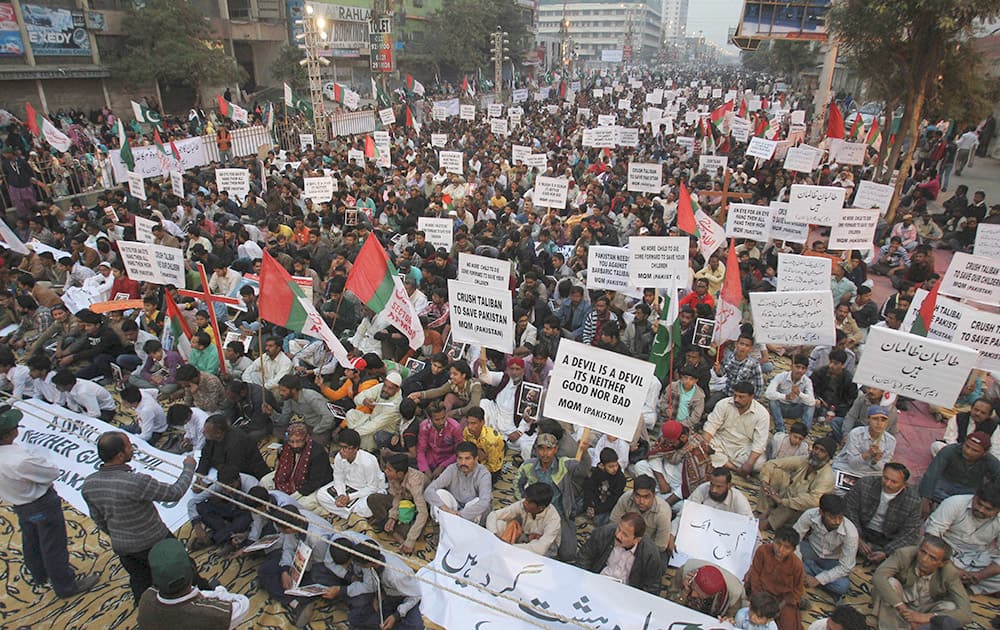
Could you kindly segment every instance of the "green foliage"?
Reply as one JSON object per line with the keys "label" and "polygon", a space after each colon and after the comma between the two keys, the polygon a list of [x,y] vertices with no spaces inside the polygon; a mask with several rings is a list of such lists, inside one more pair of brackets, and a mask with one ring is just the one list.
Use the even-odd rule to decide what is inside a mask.
{"label": "green foliage", "polygon": [[427,33],[429,61],[442,70],[443,75],[472,73],[478,68],[491,68],[493,56],[491,34],[495,32],[498,25],[507,32],[510,42],[510,58],[517,60],[531,40],[523,13],[508,0],[453,0],[431,18]]}
{"label": "green foliage", "polygon": [[215,40],[205,17],[188,2],[169,0],[148,0],[140,11],[132,7],[122,24],[122,31],[126,33],[122,47],[111,61],[113,75],[134,86],[156,81],[172,85],[184,85],[197,88],[203,85],[217,85],[246,81],[246,73],[223,49]]}
{"label": "green foliage", "polygon": [[304,57],[304,51],[296,46],[285,44],[270,67],[271,76],[278,82],[288,83],[296,91],[305,91],[308,87],[308,77],[305,68],[299,63]]}
{"label": "green foliage", "polygon": [[812,42],[803,41],[775,40],[768,45],[764,44],[757,51],[743,52],[742,65],[750,70],[766,72],[779,76],[785,77],[793,81],[797,80],[803,71],[815,68],[820,62]]}

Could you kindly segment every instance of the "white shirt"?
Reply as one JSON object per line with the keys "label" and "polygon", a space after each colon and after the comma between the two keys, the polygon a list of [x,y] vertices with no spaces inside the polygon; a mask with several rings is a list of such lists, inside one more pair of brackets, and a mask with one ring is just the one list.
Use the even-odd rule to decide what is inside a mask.
{"label": "white shirt", "polygon": [[196,407],[191,407],[192,416],[185,425],[184,436],[192,445],[193,451],[201,451],[204,445],[205,439],[203,432],[204,424],[208,417],[207,413]]}
{"label": "white shirt", "polygon": [[[386,484],[384,476],[379,466],[378,459],[367,451],[359,450],[353,462],[349,462],[338,453],[335,458],[333,468],[333,485],[339,495],[347,494],[352,500],[359,496],[366,496],[371,493],[384,491]],[[348,486],[357,492],[348,493]]]}
{"label": "white shirt", "polygon": [[61,472],[59,467],[52,464],[48,457],[46,449],[21,443],[0,446],[0,500],[17,506],[24,505],[36,500],[46,493]]}
{"label": "white shirt", "polygon": [[[783,401],[792,404],[800,404],[810,407],[815,406],[816,403],[811,380],[808,376],[804,375],[798,382],[794,382],[791,376],[791,372],[782,372],[774,377],[769,384],[765,393],[765,397],[769,400]],[[798,396],[792,400],[788,400],[786,396],[791,390],[794,385],[798,385],[800,391]]]}
{"label": "white shirt", "polygon": [[12,388],[11,397],[16,400],[21,400],[34,396],[34,380],[30,376],[30,370],[26,365],[20,364],[11,368],[4,376],[5,380],[11,384]]}
{"label": "white shirt", "polygon": [[878,532],[882,532],[882,527],[885,515],[887,511],[890,502],[902,492],[902,490],[892,494],[888,494],[883,491],[880,494],[880,499],[876,511],[867,526],[868,528]]}
{"label": "white shirt", "polygon": [[794,528],[802,539],[807,539],[812,548],[819,557],[825,559],[838,559],[839,564],[814,576],[822,586],[841,578],[849,576],[855,565],[859,538],[856,527],[849,519],[845,518],[837,528],[831,531],[823,524],[819,508],[812,508],[805,511],[794,524]]}
{"label": "white shirt", "polygon": [[958,552],[979,552],[992,547],[994,551],[1000,540],[1000,514],[990,519],[978,519],[973,516],[971,507],[973,495],[955,495],[944,500],[928,518],[925,524],[926,534],[941,537]]}
{"label": "white shirt", "polygon": [[51,381],[56,372],[50,370],[43,379],[32,379],[32,384],[36,397],[40,398],[45,401],[56,405],[65,406],[66,395],[55,386]]}
{"label": "white shirt", "polygon": [[[243,373],[242,381],[262,385],[266,389],[272,389],[277,387],[278,381],[284,376],[291,373],[293,369],[292,362],[284,352],[280,352],[273,360],[265,351],[261,359],[255,360],[251,366]],[[261,364],[263,364],[263,383],[261,377]]]}
{"label": "white shirt", "polygon": [[66,395],[66,405],[70,410],[96,418],[105,410],[117,411],[117,406],[110,392],[103,387],[89,380],[77,378],[74,386]]}
{"label": "white shirt", "polygon": [[753,511],[749,501],[743,493],[735,487],[731,487],[725,499],[720,502],[716,501],[710,497],[709,493],[711,484],[708,482],[704,482],[695,489],[690,495],[687,500],[695,503],[704,505],[718,509],[722,511],[753,517]]}
{"label": "white shirt", "polygon": [[139,437],[147,441],[151,439],[155,433],[162,433],[168,428],[165,411],[156,399],[158,389],[140,389],[141,399],[134,409],[140,429]]}
{"label": "white shirt", "polygon": [[970,130],[961,135],[957,141],[957,148],[960,150],[970,150],[979,144],[979,135],[974,131]]}
{"label": "white shirt", "polygon": [[835,456],[831,464],[834,469],[860,476],[879,476],[886,463],[892,460],[896,444],[896,439],[886,431],[877,442],[883,454],[877,462],[863,459],[862,455],[872,446],[873,442],[867,426],[861,426],[853,429],[848,434],[844,448]]}

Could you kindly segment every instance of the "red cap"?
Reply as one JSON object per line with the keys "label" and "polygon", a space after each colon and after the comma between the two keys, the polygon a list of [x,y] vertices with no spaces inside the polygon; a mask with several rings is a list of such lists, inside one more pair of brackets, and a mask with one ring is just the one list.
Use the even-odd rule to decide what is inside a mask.
{"label": "red cap", "polygon": [[661,433],[664,438],[671,441],[676,441],[683,434],[683,425],[677,421],[669,421],[662,424]]}

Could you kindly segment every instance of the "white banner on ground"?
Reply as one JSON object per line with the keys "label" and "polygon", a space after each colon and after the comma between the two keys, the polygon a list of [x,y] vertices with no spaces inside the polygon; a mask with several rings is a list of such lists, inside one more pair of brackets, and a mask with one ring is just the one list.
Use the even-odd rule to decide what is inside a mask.
{"label": "white banner on ground", "polygon": [[[444,513],[439,516],[440,536],[434,561],[419,571],[421,595],[420,613],[440,627],[468,629],[536,630],[540,626],[563,624],[559,617],[545,616],[546,612],[573,620],[570,624],[597,628],[709,628],[732,629],[730,625],[657,596],[574,566],[505,543],[478,525],[455,515]],[[481,605],[477,600],[454,595],[468,585],[449,576],[488,585],[490,591],[504,593],[505,599],[480,590]]]}
{"label": "white banner on ground", "polygon": [[332,201],[333,194],[337,189],[337,182],[330,176],[323,176],[319,177],[303,177],[303,198],[311,199],[315,203],[320,203]]}
{"label": "white banner on ground", "polygon": [[446,147],[448,135],[440,133],[431,133],[431,146],[441,148]]}
{"label": "white banner on ground", "polygon": [[0,218],[0,245],[6,248],[23,255],[29,255],[31,251],[2,218]]}
{"label": "white banner on ground", "polygon": [[460,119],[466,121],[473,121],[475,118],[476,109],[474,105],[460,105]]}
{"label": "white banner on ground", "polygon": [[479,345],[505,353],[512,353],[514,346],[514,325],[512,311],[512,292],[505,287],[493,288],[451,280],[448,285],[451,332],[452,338],[458,342]]}
{"label": "white banner on ground", "polygon": [[731,203],[727,215],[726,230],[727,236],[733,238],[749,238],[761,243],[766,242],[771,235],[773,210],[771,207],[740,203]]}
{"label": "white banner on ground", "polygon": [[629,266],[630,257],[628,248],[607,246],[592,246],[588,252],[588,269],[586,281],[588,289],[607,289],[627,293],[630,289]]}
{"label": "white banner on ground", "polygon": [[772,216],[772,224],[770,238],[789,242],[800,243],[805,243],[808,237],[809,231],[809,226],[805,223],[801,223],[791,222],[787,220],[789,208],[789,204],[782,202],[771,202],[770,206],[774,209]]}
{"label": "white banner on ground", "polygon": [[396,123],[396,119],[395,114],[393,108],[389,107],[380,110],[378,112],[381,123],[386,126],[391,125]]}
{"label": "white banner on ground", "polygon": [[172,193],[179,198],[183,199],[185,195],[184,191],[183,174],[177,171],[171,171],[170,173],[171,189]]}
{"label": "white banner on ground", "polygon": [[939,341],[887,328],[872,326],[861,359],[854,376],[854,382],[860,385],[868,385],[931,404],[947,408],[953,406],[977,360],[976,350],[951,343]]}
{"label": "white banner on ground", "polygon": [[720,168],[725,169],[728,165],[728,159],[726,156],[706,155],[699,155],[699,171],[705,171],[709,174],[714,176]]}
{"label": "white banner on ground", "polygon": [[634,236],[629,239],[629,282],[633,288],[668,288],[680,286],[687,286],[689,277],[688,258],[690,241],[688,237],[642,237]]}
{"label": "white banner on ground", "polygon": [[976,239],[974,246],[974,255],[982,257],[1000,258],[1000,225],[994,224],[979,223],[977,227]]}
{"label": "white banner on ground", "polygon": [[956,252],[941,283],[939,293],[959,298],[966,298],[981,303],[995,306],[1000,305],[1000,265],[993,259]]}
{"label": "white banner on ground", "polygon": [[[86,516],[90,511],[81,494],[81,487],[87,476],[97,471],[101,464],[95,442],[106,431],[121,431],[119,427],[71,411],[65,408],[36,399],[12,403],[24,413],[16,442],[41,448],[49,461],[59,467],[62,473],[53,483],[60,497]],[[155,449],[135,434],[127,437],[135,447],[130,465],[135,472],[149,476],[159,482],[170,485],[176,481],[183,467],[184,456]],[[192,494],[189,487],[183,498],[175,502],[154,502],[155,506],[163,522],[174,533],[188,522],[187,503]]]}
{"label": "white banner on ground", "polygon": [[162,285],[171,284],[179,288],[185,288],[184,258],[182,249],[146,243],[141,243],[125,241],[117,241],[117,246],[121,255],[128,277],[138,282],[149,282]]}
{"label": "white banner on ground", "polygon": [[542,176],[538,176],[535,181],[533,200],[535,207],[542,207],[560,209],[564,209],[567,201],[568,187],[569,180],[562,178]]}
{"label": "white banner on ground", "polygon": [[457,277],[458,281],[484,287],[505,288],[509,287],[511,271],[511,261],[497,259],[463,252],[459,252],[458,261]]}
{"label": "white banner on ground", "polygon": [[426,241],[432,245],[435,249],[442,248],[450,252],[453,242],[453,236],[454,232],[453,219],[449,218],[423,217],[418,217],[418,230],[424,231],[426,236]]}
{"label": "white banner on ground", "polygon": [[641,417],[642,407],[656,367],[651,363],[563,338],[560,342],[542,412],[545,417],[587,427],[628,441],[632,440]]}
{"label": "white banner on ground", "polygon": [[463,152],[459,151],[445,151],[443,150],[439,152],[439,162],[440,166],[445,168],[447,173],[464,174]]}
{"label": "white banner on ground", "polygon": [[135,233],[137,241],[145,243],[154,243],[154,236],[151,229],[158,224],[158,222],[138,216],[135,216]]}
{"label": "white banner on ground", "polygon": [[[146,146],[132,147],[132,152],[135,163],[134,172],[141,175],[145,178],[150,177],[166,176],[169,171],[162,167],[169,164],[171,169],[176,168],[174,158],[163,162],[159,157],[163,154],[153,145]],[[181,158],[181,166],[186,170],[210,163],[205,148],[206,138],[199,136],[173,141]],[[120,157],[119,150],[115,149],[110,152],[115,181],[121,183],[126,182],[126,167]]]}
{"label": "white banner on ground", "polygon": [[846,189],[838,187],[805,185],[793,184],[790,191],[789,206],[786,221],[829,226],[835,225],[843,209]]}
{"label": "white banner on ground", "polygon": [[820,287],[829,286],[832,272],[832,262],[829,258],[817,256],[805,256],[788,253],[778,253],[777,288],[778,292],[797,291],[810,291]]}
{"label": "white banner on ground", "polygon": [[751,139],[745,154],[750,157],[758,158],[764,160],[770,160],[776,149],[777,145],[776,141],[755,137]]}
{"label": "white banner on ground", "polygon": [[[979,351],[976,368],[989,371],[1000,371],[1000,314],[986,312],[939,294],[928,334],[928,338],[957,343]],[[900,330],[910,330],[928,292],[918,288]]]}
{"label": "white banner on ground", "polygon": [[857,190],[854,201],[852,205],[856,208],[870,209],[874,208],[878,208],[883,215],[890,206],[894,191],[894,187],[889,185],[876,183],[869,180],[861,180],[858,184]]}
{"label": "white banner on ground", "polygon": [[844,209],[832,228],[828,248],[833,250],[861,249],[866,250],[872,248],[875,231],[878,225],[880,214],[879,210]]}
{"label": "white banner on ground", "polygon": [[146,200],[147,197],[144,185],[144,179],[140,174],[129,171],[127,174],[127,179],[129,194],[137,199]]}
{"label": "white banner on ground", "polygon": [[755,337],[759,343],[768,343],[780,345],[835,345],[834,305],[831,291],[827,289],[819,291],[771,292],[750,292],[750,299],[753,316]]}
{"label": "white banner on ground", "polygon": [[647,163],[629,162],[628,171],[627,189],[632,192],[647,193],[657,194],[661,191],[662,185],[662,165],[658,163]]}
{"label": "white banner on ground", "polygon": [[241,200],[245,199],[250,190],[250,177],[249,170],[244,168],[228,168],[226,169],[216,169],[215,173],[217,186],[219,191],[227,191],[232,196]]}
{"label": "white banner on ground", "polygon": [[738,576],[746,574],[752,562],[758,535],[758,519],[735,513],[728,512],[690,501],[685,501],[681,512],[676,539],[676,550],[690,558],[710,562]]}

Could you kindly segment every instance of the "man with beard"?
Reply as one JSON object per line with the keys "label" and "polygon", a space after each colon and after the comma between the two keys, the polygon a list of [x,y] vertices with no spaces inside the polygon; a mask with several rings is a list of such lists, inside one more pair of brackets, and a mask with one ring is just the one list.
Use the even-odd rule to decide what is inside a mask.
{"label": "man with beard", "polygon": [[511,447],[519,449],[523,457],[529,458],[536,436],[530,423],[515,417],[523,388],[521,386],[524,381],[525,363],[522,358],[514,357],[507,360],[507,368],[505,372],[493,372],[488,370],[486,364],[486,355],[484,352],[477,363],[478,378],[487,387],[487,393],[479,403],[484,412],[486,423],[504,436]]}
{"label": "man with beard", "polygon": [[389,372],[382,383],[357,394],[354,400],[355,408],[346,412],[346,426],[358,432],[362,440],[361,449],[371,450],[375,448],[375,434],[380,431],[393,431],[398,427],[401,417],[399,411],[399,407],[402,400],[401,389],[402,378],[398,372]]}
{"label": "man with beard", "polygon": [[856,526],[844,517],[846,505],[844,498],[833,494],[826,494],[820,498],[819,506],[805,511],[795,523],[794,528],[802,539],[799,549],[806,573],[805,585],[809,588],[820,587],[838,598],[850,591],[850,575],[855,565],[859,539]]}
{"label": "man with beard", "polygon": [[952,562],[959,570],[960,578],[970,592],[977,594],[997,594],[1000,590],[1000,554],[997,547],[1000,542],[1000,485],[991,484],[980,487],[974,495],[957,495],[944,500],[926,522],[925,529],[927,534],[940,537],[953,548]]}
{"label": "man with beard", "polygon": [[580,338],[581,343],[592,345],[598,345],[606,328],[611,327],[617,328],[619,324],[618,316],[611,310],[609,301],[606,296],[600,296],[594,302],[594,309],[587,315]]}
{"label": "man with beard", "polygon": [[261,478],[260,484],[267,490],[279,490],[292,497],[303,507],[311,511],[316,511],[319,506],[315,495],[319,489],[333,480],[333,473],[329,456],[325,448],[310,436],[307,425],[299,421],[288,426],[286,441],[278,457],[275,470]]}
{"label": "man with beard", "polygon": [[634,466],[634,474],[638,476],[647,475],[656,480],[658,493],[668,504],[672,505],[687,497],[691,491],[706,481],[712,468],[711,450],[704,438],[677,421],[668,421],[661,426],[661,438],[654,444],[645,460],[637,462]]}
{"label": "man with beard", "polygon": [[478,455],[478,448],[470,442],[460,442],[456,448],[456,460],[425,488],[424,495],[426,501],[431,507],[431,515],[437,520],[437,509],[451,513],[473,522],[479,523],[491,509],[492,495],[492,481],[488,469],[477,461]]}
{"label": "man with beard", "polygon": [[920,501],[915,488],[906,485],[911,473],[904,465],[896,462],[889,462],[885,466],[880,477],[866,477],[858,480],[845,496],[846,504],[845,516],[857,527],[859,535],[859,552],[869,563],[880,563],[900,548],[916,544],[921,524],[920,513]]}
{"label": "man with beard", "polygon": [[762,530],[775,529],[792,522],[805,511],[818,505],[822,496],[834,490],[835,483],[834,476],[830,463],[836,448],[835,442],[829,437],[817,439],[807,457],[791,457],[773,460],[764,465],[760,473],[762,502],[760,524]]}
{"label": "man with beard", "polygon": [[610,523],[593,531],[589,539],[584,543],[576,563],[580,567],[658,596],[664,568],[658,551],[654,543],[645,536],[647,526],[641,515],[635,512],[630,512],[623,515],[618,524]]}

